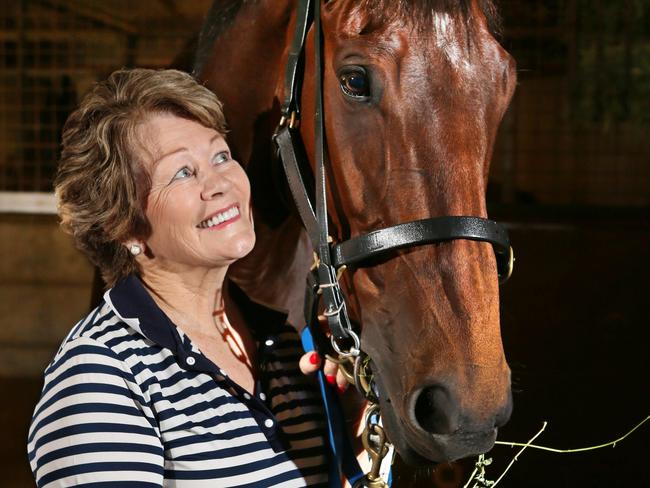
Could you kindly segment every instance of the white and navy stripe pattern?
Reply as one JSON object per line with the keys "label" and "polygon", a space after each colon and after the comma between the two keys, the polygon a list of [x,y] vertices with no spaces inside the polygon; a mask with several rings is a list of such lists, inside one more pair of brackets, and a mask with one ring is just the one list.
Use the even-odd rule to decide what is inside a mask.
{"label": "white and navy stripe pattern", "polygon": [[137,277],[131,275],[105,294],[103,303],[73,329],[46,370],[42,395],[34,413],[28,439],[29,461],[39,487],[87,486],[92,488],[215,487],[327,487],[327,456],[323,436],[324,420],[321,399],[311,379],[303,376],[296,365],[302,352],[296,331],[285,324],[285,316],[251,301],[234,285],[230,286],[232,296],[237,301],[249,324],[257,324],[253,332],[258,343],[262,372],[252,395],[229,379],[226,372],[207,359],[155,304]]}

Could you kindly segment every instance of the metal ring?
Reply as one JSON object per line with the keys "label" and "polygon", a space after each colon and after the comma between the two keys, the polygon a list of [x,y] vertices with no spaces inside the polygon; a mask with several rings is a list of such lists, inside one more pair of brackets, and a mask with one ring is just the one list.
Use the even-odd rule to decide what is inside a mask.
{"label": "metal ring", "polygon": [[348,335],[353,341],[354,345],[347,351],[342,351],[337,342],[335,337],[333,336],[330,337],[331,344],[333,348],[340,357],[357,357],[360,353],[360,340],[357,334],[352,330],[347,330]]}
{"label": "metal ring", "polygon": [[366,400],[373,404],[379,404],[379,399],[375,387],[373,376],[368,364],[369,358],[365,353],[363,353],[354,359],[354,384],[359,392],[363,395]]}
{"label": "metal ring", "polygon": [[353,383],[359,392],[365,397],[367,397],[368,392],[365,387],[366,385],[362,380],[362,374],[361,372],[363,357],[360,355],[354,359],[353,378]]}
{"label": "metal ring", "polygon": [[379,404],[373,403],[369,405],[369,407],[365,414],[365,419],[366,427],[369,428],[373,425],[380,425],[372,422],[372,416],[379,413],[380,408]]}
{"label": "metal ring", "polygon": [[366,477],[365,475],[357,479],[357,480],[352,486],[352,488],[367,488],[368,485],[366,483]]}

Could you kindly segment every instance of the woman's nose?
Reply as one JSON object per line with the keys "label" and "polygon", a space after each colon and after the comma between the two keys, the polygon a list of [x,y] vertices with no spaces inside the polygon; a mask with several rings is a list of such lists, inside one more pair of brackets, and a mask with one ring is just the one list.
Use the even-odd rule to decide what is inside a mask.
{"label": "woman's nose", "polygon": [[227,191],[231,185],[230,179],[224,174],[218,174],[219,172],[212,170],[205,174],[202,182],[203,186],[201,192],[201,198],[204,200],[211,200]]}

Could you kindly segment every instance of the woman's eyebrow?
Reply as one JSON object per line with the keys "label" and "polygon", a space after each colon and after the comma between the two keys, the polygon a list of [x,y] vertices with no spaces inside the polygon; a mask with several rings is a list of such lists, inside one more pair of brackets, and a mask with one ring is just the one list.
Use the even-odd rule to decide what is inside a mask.
{"label": "woman's eyebrow", "polygon": [[[162,160],[178,153],[185,152],[189,151],[188,147],[182,146],[167,153],[157,158],[153,163],[154,167]],[[217,139],[222,138],[222,134],[216,133],[209,141],[208,146],[212,146]]]}
{"label": "woman's eyebrow", "polygon": [[188,148],[187,148],[183,146],[183,147],[178,148],[167,153],[159,157],[155,160],[154,161],[152,166],[157,166],[162,160],[178,153],[184,152],[188,152]]}

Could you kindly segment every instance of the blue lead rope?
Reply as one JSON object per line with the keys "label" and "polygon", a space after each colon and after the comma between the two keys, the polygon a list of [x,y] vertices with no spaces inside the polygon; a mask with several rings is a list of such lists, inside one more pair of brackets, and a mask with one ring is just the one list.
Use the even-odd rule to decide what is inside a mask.
{"label": "blue lead rope", "polygon": [[[334,488],[341,488],[341,479],[344,475],[352,485],[364,476],[356,457],[346,430],[342,408],[337,394],[332,387],[326,381],[324,373],[321,369],[317,374],[318,381],[326,415],[328,436],[331,460],[329,468],[329,487]],[[305,327],[301,335],[302,345],[306,352],[314,351],[315,347],[309,327]]]}
{"label": "blue lead rope", "polygon": [[[329,472],[329,488],[340,488],[342,476],[346,478],[352,486],[364,476],[356,457],[347,431],[342,409],[337,393],[326,381],[324,373],[322,370],[316,372],[326,415],[330,455]],[[312,335],[309,327],[305,327],[301,335],[303,349],[307,352],[316,350]],[[387,485],[392,486],[392,469],[388,475]]]}

